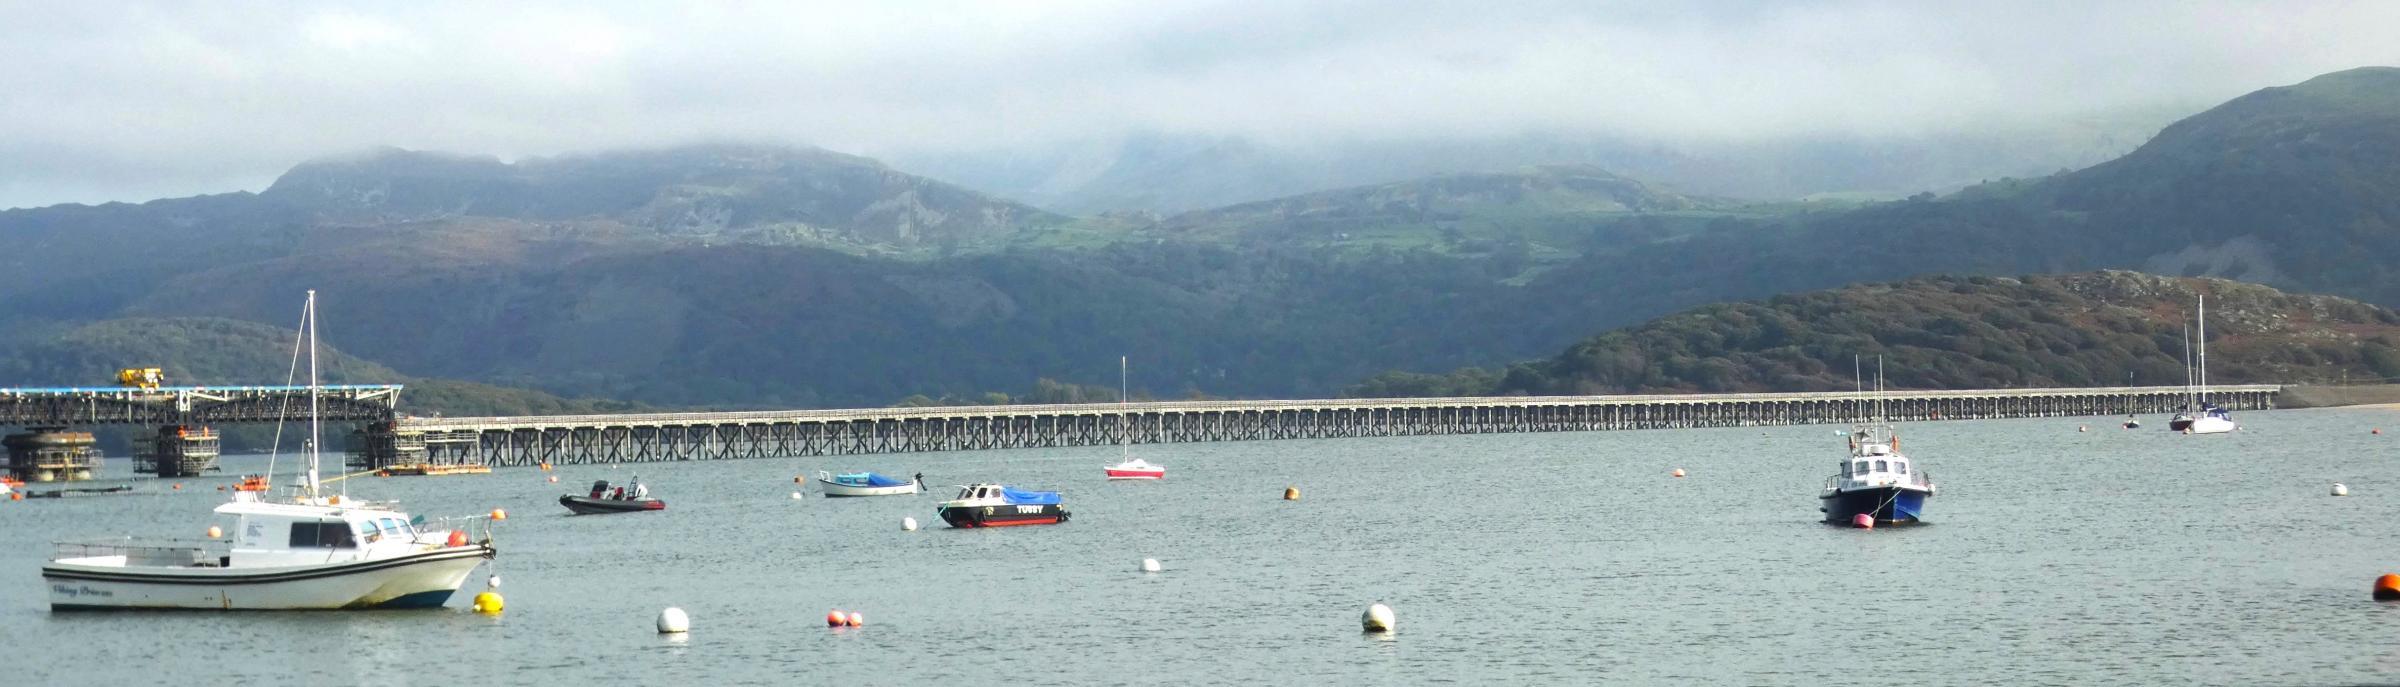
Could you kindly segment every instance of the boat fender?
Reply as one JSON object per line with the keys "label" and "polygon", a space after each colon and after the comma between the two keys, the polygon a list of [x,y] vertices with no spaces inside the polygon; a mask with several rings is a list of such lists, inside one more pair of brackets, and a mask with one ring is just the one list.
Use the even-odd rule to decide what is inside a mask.
{"label": "boat fender", "polygon": [[982,508],[982,514],[987,517],[992,515],[994,511],[993,507],[987,506]]}

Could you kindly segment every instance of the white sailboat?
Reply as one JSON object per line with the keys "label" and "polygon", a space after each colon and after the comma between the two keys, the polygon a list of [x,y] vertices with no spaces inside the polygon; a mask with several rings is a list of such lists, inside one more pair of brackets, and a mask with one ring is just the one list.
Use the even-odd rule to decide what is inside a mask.
{"label": "white sailboat", "polygon": [[2231,432],[2238,428],[2230,416],[2229,410],[2216,405],[2208,400],[2205,315],[2205,295],[2199,297],[2197,311],[2197,372],[2195,394],[2198,401],[2198,414],[2192,417],[2191,422],[2180,431],[2186,434],[2211,434]]}
{"label": "white sailboat", "polygon": [[1129,447],[1132,430],[1128,421],[1129,417],[1126,411],[1129,397],[1128,368],[1128,358],[1120,357],[1120,435],[1121,459],[1119,463],[1103,467],[1108,480],[1154,480],[1163,479],[1166,467],[1131,457]]}
{"label": "white sailboat", "polygon": [[[408,514],[323,494],[319,470],[320,390],[316,372],[315,292],[310,291],[303,315],[303,334],[309,354],[311,415],[308,465],[297,497],[290,504],[240,498],[213,511],[235,519],[229,537],[200,540],[171,540],[122,538],[61,542],[42,570],[53,610],[146,608],[151,609],[296,610],[439,607],[456,592],[477,565],[494,556],[487,517],[463,518],[429,527]],[[481,536],[471,541],[468,530],[480,524]]]}

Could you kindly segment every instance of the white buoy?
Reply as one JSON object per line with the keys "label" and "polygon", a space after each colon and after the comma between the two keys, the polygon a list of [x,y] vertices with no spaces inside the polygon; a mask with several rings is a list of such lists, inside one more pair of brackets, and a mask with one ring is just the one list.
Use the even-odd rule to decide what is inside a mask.
{"label": "white buoy", "polygon": [[2331,492],[2331,496],[2347,496],[2349,491],[2346,485],[2341,483],[2336,483],[2332,485]]}
{"label": "white buoy", "polygon": [[661,611],[656,623],[658,632],[662,634],[676,634],[688,632],[690,623],[687,615],[681,608],[669,607]]}
{"label": "white buoy", "polygon": [[1140,568],[1141,572],[1156,573],[1161,571],[1162,567],[1157,559],[1146,558],[1141,561]]}
{"label": "white buoy", "polygon": [[1363,614],[1361,620],[1364,631],[1371,633],[1388,633],[1394,631],[1395,623],[1393,611],[1386,605],[1379,602],[1370,606]]}
{"label": "white buoy", "polygon": [[918,521],[912,517],[904,517],[902,524],[903,531],[917,531],[919,525]]}
{"label": "white buoy", "polygon": [[501,578],[495,574],[487,578],[487,587],[495,589],[501,585]]}
{"label": "white buoy", "polygon": [[803,492],[797,491],[791,493],[790,498],[793,500],[803,500],[804,496]]}

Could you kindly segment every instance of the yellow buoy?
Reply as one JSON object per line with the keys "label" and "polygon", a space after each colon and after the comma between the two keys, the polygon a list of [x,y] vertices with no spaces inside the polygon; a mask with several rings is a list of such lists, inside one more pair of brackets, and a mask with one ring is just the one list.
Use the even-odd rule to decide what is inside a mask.
{"label": "yellow buoy", "polygon": [[1288,486],[1284,492],[1283,499],[1289,501],[1299,500],[1300,496],[1300,492],[1296,486]]}
{"label": "yellow buoy", "polygon": [[479,613],[490,614],[498,614],[502,612],[504,607],[503,598],[495,592],[487,591],[477,594],[473,599],[473,610]]}

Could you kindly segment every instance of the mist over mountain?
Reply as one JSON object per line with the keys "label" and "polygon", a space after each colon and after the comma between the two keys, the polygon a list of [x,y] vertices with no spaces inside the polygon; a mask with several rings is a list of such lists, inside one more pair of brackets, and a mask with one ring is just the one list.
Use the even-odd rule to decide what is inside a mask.
{"label": "mist over mountain", "polygon": [[1698,141],[1681,143],[1576,134],[1553,134],[1277,143],[1246,138],[1159,134],[995,150],[909,152],[891,158],[896,166],[1068,214],[1137,211],[1171,214],[1341,188],[1381,184],[1440,174],[1510,171],[1540,165],[1582,165],[1606,169],[1688,194],[1764,200],[1825,196],[1895,198],[1925,191],[1946,192],[1991,179],[2041,176],[2114,158],[2138,146],[2176,113],[2144,109],[1995,132],[1906,135],[1823,135],[1744,142]]}
{"label": "mist over mountain", "polygon": [[301,163],[262,193],[0,212],[0,353],[54,362],[17,368],[24,374],[85,374],[108,361],[55,362],[100,322],[119,322],[111,341],[138,342],[143,326],[178,332],[188,317],[282,325],[306,288],[321,291],[328,341],[399,376],[460,380],[667,406],[875,406],[907,397],[987,398],[1060,384],[1108,384],[1118,355],[1135,358],[1134,385],[1149,396],[1324,396],[1387,369],[1432,372],[1535,358],[1600,333],[1694,307],[1929,274],[2006,276],[2118,268],[2225,277],[2399,304],[2400,70],[2367,67],[2257,92],[2178,122],[2123,157],[2071,173],[1991,182],[1896,200],[1751,201],[1681,189],[1617,169],[1575,163],[1435,174],[1180,212],[1061,216],[977,190],[902,173],[874,161],[807,148],[714,144],[517,160],[385,150]]}

